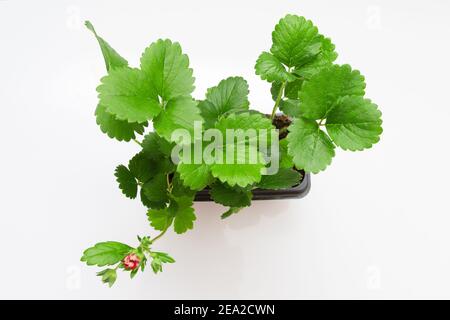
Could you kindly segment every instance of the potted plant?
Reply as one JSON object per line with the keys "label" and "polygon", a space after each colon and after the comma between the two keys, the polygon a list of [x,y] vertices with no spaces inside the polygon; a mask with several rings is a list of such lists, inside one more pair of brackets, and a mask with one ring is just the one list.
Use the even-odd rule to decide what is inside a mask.
{"label": "potted plant", "polygon": [[[104,57],[107,73],[98,87],[99,101],[95,112],[96,120],[102,132],[119,141],[135,141],[141,150],[125,165],[119,165],[114,172],[123,195],[131,199],[138,198],[146,209],[150,226],[160,233],[150,236],[138,236],[138,244],[134,247],[115,241],[101,242],[85,250],[81,260],[88,264],[106,268],[97,274],[111,286],[116,280],[118,268],[130,273],[131,278],[149,262],[154,273],[162,271],[163,265],[175,261],[169,254],[154,250],[155,242],[171,228],[179,235],[193,228],[196,218],[192,202],[210,200],[228,207],[221,218],[226,218],[249,206],[252,199],[300,197],[309,192],[309,174],[324,170],[331,162],[337,146],[344,150],[357,151],[369,148],[378,141],[382,130],[381,114],[376,105],[364,97],[365,87],[364,77],[348,65],[334,65],[337,54],[331,40],[321,35],[311,21],[297,15],[287,15],[279,21],[272,34],[273,45],[268,52],[263,52],[258,58],[255,66],[256,74],[272,84],[271,93],[274,103],[272,113],[267,116],[249,108],[247,82],[241,77],[230,77],[209,89],[202,101],[192,98],[194,79],[187,55],[183,53],[179,44],[168,40],[158,40],[145,49],[141,57],[139,68],[133,68],[102,38],[98,36],[91,23],[85,22],[97,39]],[[154,131],[145,133],[151,121]]]}

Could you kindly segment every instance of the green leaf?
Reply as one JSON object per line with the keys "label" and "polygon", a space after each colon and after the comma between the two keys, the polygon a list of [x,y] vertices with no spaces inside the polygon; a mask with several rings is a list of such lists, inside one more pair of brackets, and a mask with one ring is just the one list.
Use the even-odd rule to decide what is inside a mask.
{"label": "green leaf", "polygon": [[148,156],[148,154],[143,151],[135,155],[129,162],[128,167],[132,174],[138,181],[142,183],[146,183],[149,179],[154,177],[159,174],[164,175],[171,173],[175,170],[175,166],[170,159],[162,156],[158,158],[152,158]]}
{"label": "green leaf", "polygon": [[288,143],[288,153],[292,156],[295,166],[299,169],[303,169],[307,172],[317,173],[320,171],[325,169],[330,163],[335,154],[334,149],[335,148],[329,137],[321,130],[315,121],[300,118],[293,121],[289,128],[290,132],[287,137]]}
{"label": "green leaf", "polygon": [[[135,132],[142,134],[147,123],[130,123],[127,121],[116,119],[113,114],[108,113],[106,107],[100,104],[96,108],[95,114],[96,116],[96,121],[103,133],[107,134],[110,138],[114,138],[120,141],[129,141],[135,138]],[[98,36],[92,24],[88,20],[84,23],[88,29],[93,32],[100,46],[104,58],[107,71],[111,69],[119,68],[128,66],[128,62],[123,58],[102,38]]]}
{"label": "green leaf", "polygon": [[248,85],[245,79],[241,77],[230,77],[222,81],[216,86],[208,89],[206,95],[206,99],[209,101],[217,108],[221,111],[221,114],[232,112],[243,111],[248,110],[249,103],[248,98],[249,88],[248,90]]}
{"label": "green leaf", "polygon": [[102,52],[104,58],[107,71],[111,69],[123,67],[128,66],[128,62],[115,51],[106,41],[97,34],[93,26],[90,21],[85,21],[85,25],[89,30],[93,32],[98,42]]}
{"label": "green leaf", "polygon": [[86,262],[87,265],[96,265],[100,267],[107,265],[114,265],[122,260],[133,248],[125,244],[113,241],[104,242],[98,243],[92,247],[85,250],[81,259],[82,262]]}
{"label": "green leaf", "polygon": [[252,192],[241,188],[233,188],[226,184],[217,182],[211,186],[210,192],[211,198],[215,201],[213,202],[219,203],[225,206],[236,207],[243,207],[250,206],[252,197]]}
{"label": "green leaf", "polygon": [[[211,183],[214,179],[211,173],[210,166],[206,162],[206,160],[210,161],[211,159],[206,159],[204,155],[205,147],[208,145],[204,142],[203,142],[200,150],[196,150],[199,145],[199,140],[189,146],[184,146],[184,148],[188,148],[188,152],[189,150],[191,155],[187,156],[184,153],[184,149],[180,156],[180,162],[178,163],[177,170],[178,174],[184,185],[190,188],[190,189],[198,191],[203,189]],[[195,154],[200,151],[202,152],[201,159],[195,159]]]}
{"label": "green leaf", "polygon": [[194,213],[194,209],[192,208],[193,202],[193,197],[177,197],[172,200],[168,210],[174,217],[174,231],[178,234],[183,233],[190,229],[193,229],[193,222],[197,219]]}
{"label": "green leaf", "polygon": [[163,157],[165,158],[154,159],[152,160],[155,165],[157,172],[164,174],[169,174],[174,172],[176,168],[175,164],[172,162],[170,158]]}
{"label": "green leaf", "polygon": [[178,97],[173,99],[168,102],[164,111],[157,117],[153,120],[154,127],[158,134],[167,140],[172,142],[172,133],[178,129],[184,129],[188,131],[193,138],[194,134],[194,122],[203,122],[197,103],[189,96],[185,96],[183,97]]}
{"label": "green leaf", "polygon": [[[229,184],[231,186],[236,186],[245,187],[256,182],[259,182],[261,178],[261,172],[266,163],[261,152],[260,152],[255,148],[247,145],[243,153],[239,152],[236,145],[234,148],[234,161],[225,161],[222,163],[215,163],[210,166],[212,175],[217,178],[222,182]],[[228,149],[231,146],[226,146],[224,149],[224,159]],[[251,161],[251,155],[256,155],[254,161]]]}
{"label": "green leaf", "polygon": [[276,101],[282,85],[282,83],[278,81],[276,81],[272,83],[270,91],[271,91],[271,94],[273,101]]}
{"label": "green leaf", "polygon": [[249,91],[247,82],[241,77],[230,77],[224,80],[223,80],[216,86],[208,89],[206,95],[206,100],[199,103],[199,109],[201,110],[201,114],[205,121],[205,128],[211,128],[221,116],[234,112],[243,111],[248,110],[249,105],[248,96]]}
{"label": "green leaf", "polygon": [[132,173],[128,170],[128,168],[123,165],[119,165],[116,169],[115,172],[116,180],[119,184],[119,187],[124,195],[129,198],[132,199],[136,198],[137,192],[137,182],[135,178]]}
{"label": "green leaf", "polygon": [[172,195],[176,197],[186,196],[190,196],[192,197],[194,196],[196,192],[184,184],[180,177],[180,175],[177,171],[173,176],[172,181]]}
{"label": "green leaf", "polygon": [[283,139],[279,141],[279,156],[280,158],[279,163],[279,167],[282,168],[293,168],[294,166],[292,158],[288,153],[288,143],[287,139]]}
{"label": "green leaf", "polygon": [[221,219],[225,219],[229,217],[234,214],[238,213],[239,211],[243,209],[244,208],[236,207],[230,207],[226,212],[221,215]]}
{"label": "green leaf", "polygon": [[157,274],[158,272],[162,272],[163,268],[162,270],[162,264],[160,260],[158,259],[153,259],[151,263],[151,266],[154,273]]}
{"label": "green leaf", "polygon": [[304,82],[304,80],[300,79],[296,79],[295,81],[289,82],[286,85],[284,92],[286,98],[296,100],[299,98],[299,92],[301,89]]}
{"label": "green leaf", "polygon": [[142,188],[147,199],[152,202],[159,202],[159,203],[163,202],[167,203],[169,199],[167,191],[167,178],[166,174],[157,174],[152,178],[144,184]]}
{"label": "green leaf", "polygon": [[321,48],[320,52],[315,59],[311,60],[292,72],[296,74],[307,79],[309,79],[321,70],[325,68],[330,67],[336,59],[338,55],[335,51],[335,47],[329,38],[326,38],[320,34],[319,37],[321,44]]}
{"label": "green leaf", "polygon": [[[260,114],[247,113],[232,114],[219,120],[216,125],[216,129],[220,130],[224,138],[227,136],[227,129],[234,129],[236,133],[240,130],[244,133],[242,141],[232,140],[226,139],[225,144],[220,148],[223,153],[223,160],[221,164],[218,160],[210,165],[212,175],[221,181],[227,183],[231,186],[237,185],[243,187],[259,181],[261,177],[261,170],[265,165],[265,161],[261,153],[256,147],[256,143],[259,139],[259,134],[261,129],[265,130],[270,138],[270,131],[273,127],[270,119]],[[248,129],[255,131],[256,135],[252,137],[250,135],[246,136],[245,134]],[[231,157],[226,157],[228,152]],[[242,146],[245,150],[240,150]],[[270,142],[269,137],[266,141]]]}
{"label": "green leaf", "polygon": [[309,119],[321,119],[326,118],[328,112],[333,108],[340,98],[348,95],[363,96],[365,92],[365,86],[364,77],[356,70],[352,70],[349,65],[343,65],[341,66],[336,65],[322,70],[304,83],[300,92],[299,96],[301,103],[300,107],[302,111],[302,116]]}
{"label": "green leaf", "polygon": [[125,120],[132,123],[134,122],[141,123],[153,118],[161,112],[161,108],[159,103],[157,97],[151,94],[151,87],[143,72],[137,69],[132,69],[124,66],[123,68],[110,70],[109,74],[101,79],[102,84],[96,88],[99,93],[100,103],[106,107],[108,113],[113,115],[120,120]]}
{"label": "green leaf", "polygon": [[106,269],[97,273],[97,276],[99,276],[102,278],[102,282],[109,285],[109,287],[113,287],[112,286],[115,282],[117,278],[117,273],[115,269]]}
{"label": "green leaf", "polygon": [[[223,137],[225,138],[227,135],[227,129],[240,130],[246,131],[247,130],[256,130],[256,134],[258,138],[259,130],[266,130],[268,134],[268,137],[270,137],[270,130],[274,129],[271,120],[267,117],[259,113],[244,112],[236,114],[234,113],[222,118],[216,123],[215,128],[221,131]],[[225,141],[226,144],[232,144],[234,141]],[[248,142],[254,139],[246,139],[247,143]]]}
{"label": "green leaf", "polygon": [[144,131],[147,124],[146,122],[142,123],[130,123],[127,121],[117,119],[111,114],[106,111],[106,107],[100,104],[99,103],[95,111],[96,122],[100,127],[101,131],[106,134],[111,138],[115,138],[119,141],[129,141],[137,136],[134,133],[143,134]]}
{"label": "green leaf", "polygon": [[187,55],[183,54],[179,43],[173,43],[169,40],[162,40],[160,39],[149,46],[144,52],[140,60],[142,71],[146,74],[151,87],[156,94],[161,97],[164,103],[176,97],[190,95],[194,89],[194,82],[193,71],[189,67],[189,59]]}
{"label": "green leaf", "polygon": [[293,118],[301,117],[300,100],[287,99],[285,100],[281,100],[279,107],[282,112],[287,115]]}
{"label": "green leaf", "polygon": [[379,141],[382,128],[381,112],[377,108],[377,106],[368,99],[354,96],[348,96],[339,100],[335,107],[329,113],[326,122],[326,129],[335,144],[346,150],[350,150],[354,151],[369,148]]}
{"label": "green leaf", "polygon": [[148,219],[152,227],[157,230],[162,231],[166,229],[171,225],[173,220],[173,216],[168,212],[167,208],[163,209],[157,210],[149,210],[147,213]]}
{"label": "green leaf", "polygon": [[272,54],[280,60],[284,64],[289,67],[301,66],[315,58],[319,54],[321,46],[321,42],[318,36],[318,31],[311,21],[307,20],[303,17],[292,15],[287,15],[286,17],[282,18],[276,26],[272,34],[273,44],[271,50]]}
{"label": "green leaf", "polygon": [[[267,141],[270,142],[270,130],[274,128],[269,118],[259,114],[247,113],[232,114],[219,120],[215,127],[220,130],[224,138],[227,136],[227,129],[234,129],[237,134],[239,129],[244,135],[242,141],[226,139],[225,144],[221,148],[223,155],[223,159],[222,164],[218,161],[210,165],[212,175],[221,181],[227,183],[231,186],[237,185],[243,187],[259,181],[261,177],[261,170],[265,165],[265,161],[256,146],[259,139],[260,130],[266,130],[268,137]],[[256,134],[255,136],[245,135],[247,130],[253,130]],[[242,146],[245,150],[240,150]],[[231,157],[227,157],[228,152]]]}
{"label": "green leaf", "polygon": [[142,152],[140,152],[133,157],[129,162],[128,167],[133,176],[139,181],[143,183],[147,182],[147,181],[157,173],[154,163]]}
{"label": "green leaf", "polygon": [[169,254],[162,252],[158,252],[152,251],[152,257],[154,258],[158,258],[161,262],[166,263],[174,263],[175,261],[174,257],[173,259]]}
{"label": "green leaf", "polygon": [[274,190],[291,188],[299,183],[302,177],[300,173],[295,170],[291,168],[280,168],[276,174],[272,175],[263,175],[260,182],[257,185],[258,188],[265,189],[272,189]]}
{"label": "green leaf", "polygon": [[151,252],[152,259],[151,265],[152,269],[154,272],[156,274],[163,271],[162,266],[165,263],[173,263],[176,261],[166,253],[160,252]]}
{"label": "green leaf", "polygon": [[267,52],[263,52],[259,57],[257,61],[255,66],[256,74],[261,76],[262,80],[266,80],[269,82],[279,81],[283,82],[288,81],[293,81],[297,78],[287,71],[285,67],[276,57],[271,54]]}
{"label": "green leaf", "polygon": [[[299,92],[303,84],[304,80],[302,79],[297,79],[291,82],[287,82],[284,91],[284,97],[290,99],[294,100],[298,100],[299,96]],[[271,90],[272,97],[275,102],[276,100],[282,83],[278,81],[272,83]]]}
{"label": "green leaf", "polygon": [[143,205],[148,208],[157,210],[166,208],[167,204],[166,199],[164,199],[160,201],[153,201],[149,200],[147,196],[145,195],[144,188],[141,188],[140,193],[140,198]]}
{"label": "green leaf", "polygon": [[[141,261],[139,265],[139,266],[142,273],[145,269],[147,262],[147,258],[144,256]],[[137,273],[137,271],[139,269],[135,269]]]}
{"label": "green leaf", "polygon": [[173,144],[169,142],[165,139],[160,136],[155,132],[151,132],[144,137],[142,144],[143,151],[149,158],[154,159],[159,159],[162,157],[170,157],[173,146]]}
{"label": "green leaf", "polygon": [[138,272],[139,270],[139,268],[137,268],[133,270],[130,272],[130,278],[133,279]]}
{"label": "green leaf", "polygon": [[188,187],[193,190],[201,190],[211,183],[213,179],[209,165],[203,164],[186,163],[180,162],[178,165],[177,170],[184,185]]}
{"label": "green leaf", "polygon": [[204,120],[204,128],[207,129],[214,127],[214,125],[221,114],[221,111],[215,107],[212,103],[207,100],[202,100],[204,101],[199,101],[198,105],[201,115]]}

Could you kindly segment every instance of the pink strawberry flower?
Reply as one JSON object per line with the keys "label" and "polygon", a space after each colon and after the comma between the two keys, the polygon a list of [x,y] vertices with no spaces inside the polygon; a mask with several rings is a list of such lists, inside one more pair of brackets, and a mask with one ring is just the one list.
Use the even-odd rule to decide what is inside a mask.
{"label": "pink strawberry flower", "polygon": [[122,260],[122,264],[123,263],[125,269],[128,270],[133,270],[137,268],[138,268],[140,261],[139,257],[136,254],[132,253],[128,255]]}

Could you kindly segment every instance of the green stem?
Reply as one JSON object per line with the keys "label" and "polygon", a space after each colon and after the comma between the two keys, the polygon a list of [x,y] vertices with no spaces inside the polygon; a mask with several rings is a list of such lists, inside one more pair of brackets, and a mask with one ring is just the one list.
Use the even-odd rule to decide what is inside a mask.
{"label": "green stem", "polygon": [[[151,240],[151,244],[153,244],[153,243],[164,235],[170,226],[170,224],[168,224],[163,230],[161,233]],[[169,175],[169,174],[166,175],[167,179],[167,191],[171,194],[173,187],[173,186],[170,180]]]}
{"label": "green stem", "polygon": [[273,120],[275,116],[276,112],[281,101],[286,84],[286,82],[283,82],[278,93],[277,100],[276,98],[275,104],[272,111],[271,118]]}
{"label": "green stem", "polygon": [[166,175],[167,183],[167,190],[170,194],[172,191],[172,187],[173,187],[171,182],[170,179],[169,174]]}
{"label": "green stem", "polygon": [[167,225],[161,233],[157,236],[151,240],[151,244],[152,244],[157,240],[163,236],[165,234],[169,227],[169,225]]}
{"label": "green stem", "polygon": [[140,146],[142,147],[142,143],[140,142],[136,139],[131,139]]}

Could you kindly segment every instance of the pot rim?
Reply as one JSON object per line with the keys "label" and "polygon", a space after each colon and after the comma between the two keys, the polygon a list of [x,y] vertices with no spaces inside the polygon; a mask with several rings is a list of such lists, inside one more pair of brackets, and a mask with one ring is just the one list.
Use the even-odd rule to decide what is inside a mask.
{"label": "pot rim", "polygon": [[[301,183],[297,185],[287,189],[274,190],[272,189],[256,189],[252,190],[253,194],[252,200],[268,200],[291,199],[299,199],[305,197],[309,193],[311,186],[311,177],[310,173],[305,173]],[[202,202],[213,201],[210,196],[209,189],[204,189],[198,192],[197,191],[194,201],[198,202]]]}

